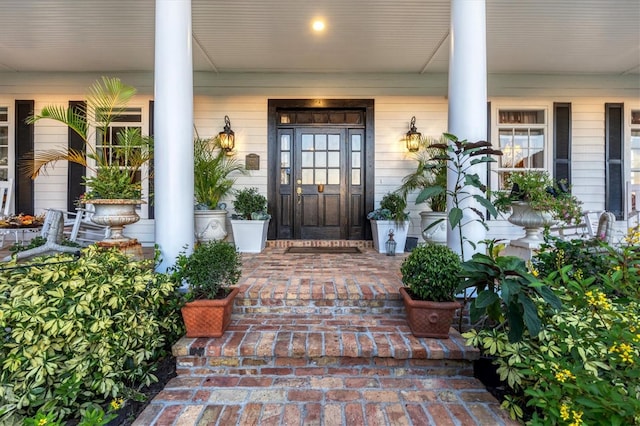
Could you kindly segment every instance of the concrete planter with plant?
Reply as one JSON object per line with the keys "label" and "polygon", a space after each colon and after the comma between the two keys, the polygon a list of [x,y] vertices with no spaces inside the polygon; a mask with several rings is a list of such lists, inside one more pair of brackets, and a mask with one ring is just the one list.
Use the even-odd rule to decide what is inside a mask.
{"label": "concrete planter with plant", "polygon": [[235,245],[238,251],[245,253],[258,253],[265,249],[269,222],[271,217],[267,212],[267,201],[266,197],[259,193],[256,187],[241,189],[235,193],[236,197],[233,203],[235,213],[232,217],[231,221]]}

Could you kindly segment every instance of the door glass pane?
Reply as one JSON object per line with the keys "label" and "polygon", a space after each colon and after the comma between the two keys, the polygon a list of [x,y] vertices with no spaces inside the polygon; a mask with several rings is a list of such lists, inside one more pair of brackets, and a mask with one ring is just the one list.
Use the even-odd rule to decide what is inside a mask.
{"label": "door glass pane", "polygon": [[286,185],[288,185],[290,182],[290,168],[284,168],[282,169],[281,170],[281,184]]}
{"label": "door glass pane", "polygon": [[322,167],[326,167],[327,159],[327,153],[323,151],[324,152],[316,152],[315,155],[315,166],[318,168]]}
{"label": "door glass pane", "polygon": [[328,135],[328,150],[333,151],[339,151],[340,149],[340,137],[339,135],[331,134],[332,135]]}
{"label": "door glass pane", "polygon": [[281,151],[288,151],[292,148],[289,147],[291,146],[290,141],[290,135],[281,135]]}
{"label": "door glass pane", "polygon": [[282,152],[281,155],[281,167],[290,167],[290,152]]}
{"label": "door glass pane", "polygon": [[314,153],[312,152],[302,152],[302,167],[313,167],[314,165],[313,160],[314,162]]}
{"label": "door glass pane", "polygon": [[340,163],[340,153],[338,152],[328,152],[328,167],[339,167]]}
{"label": "door glass pane", "polygon": [[327,172],[327,184],[332,185],[339,185],[340,183],[340,173],[339,169],[328,169]]}
{"label": "door glass pane", "polygon": [[316,169],[315,172],[315,183],[318,184],[327,184],[327,173],[326,169]]}
{"label": "door glass pane", "polygon": [[360,175],[360,169],[352,169],[351,176],[351,184],[354,185],[359,185],[361,184]]}
{"label": "door glass pane", "polygon": [[315,145],[315,149],[318,151],[325,151],[327,148],[327,135],[322,134],[318,134],[317,136],[316,134]]}
{"label": "door glass pane", "polygon": [[361,135],[357,134],[351,136],[351,150],[354,151],[361,151]]}
{"label": "door glass pane", "polygon": [[354,153],[352,156],[352,168],[357,168],[361,167],[361,158],[359,153]]}
{"label": "door glass pane", "polygon": [[309,134],[303,134],[301,140],[302,138],[302,150],[311,151],[314,149],[314,140],[313,135]]}
{"label": "door glass pane", "polygon": [[306,185],[310,185],[314,184],[314,170],[312,169],[302,169],[302,184]]}

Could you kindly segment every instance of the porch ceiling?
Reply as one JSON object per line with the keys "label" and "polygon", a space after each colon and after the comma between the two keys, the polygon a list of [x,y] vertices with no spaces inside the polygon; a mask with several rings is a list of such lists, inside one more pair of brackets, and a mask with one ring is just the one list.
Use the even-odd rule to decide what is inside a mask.
{"label": "porch ceiling", "polygon": [[[313,72],[442,73],[448,70],[448,33],[450,0],[192,0],[194,70],[218,72]],[[640,2],[636,0],[487,0],[488,69],[490,73],[535,73],[640,74]],[[154,49],[154,0],[3,0],[0,9],[0,71],[46,71],[81,72],[149,71],[153,69]],[[328,26],[322,35],[314,34],[310,27],[311,19],[322,16]]]}

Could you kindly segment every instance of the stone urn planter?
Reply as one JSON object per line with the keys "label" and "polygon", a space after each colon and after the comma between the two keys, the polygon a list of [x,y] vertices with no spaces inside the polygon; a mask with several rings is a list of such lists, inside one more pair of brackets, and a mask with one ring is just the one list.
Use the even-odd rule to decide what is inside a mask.
{"label": "stone urn planter", "polygon": [[542,233],[544,227],[553,225],[557,222],[549,212],[537,210],[533,209],[528,202],[518,201],[514,201],[511,206],[512,213],[508,220],[512,224],[523,227],[525,231],[525,236],[514,241],[526,244],[539,244],[543,242]]}
{"label": "stone urn planter", "polygon": [[[445,212],[424,211],[420,212],[421,220],[420,226],[423,239],[427,242],[443,245],[447,245],[447,234],[448,214]],[[436,225],[430,226],[433,224],[438,221],[439,221]]]}
{"label": "stone urn planter", "polygon": [[227,210],[219,209],[215,210],[194,210],[195,228],[195,236],[197,241],[201,243],[211,241],[225,240],[228,234],[226,228],[226,224]]}
{"label": "stone urn planter", "polygon": [[111,232],[109,237],[103,240],[104,243],[125,243],[131,241],[131,239],[123,235],[124,226],[137,222],[140,218],[136,211],[136,206],[145,202],[141,200],[123,199],[92,199],[85,202],[88,204],[92,204],[95,210],[90,219],[95,223],[101,225],[108,226]]}

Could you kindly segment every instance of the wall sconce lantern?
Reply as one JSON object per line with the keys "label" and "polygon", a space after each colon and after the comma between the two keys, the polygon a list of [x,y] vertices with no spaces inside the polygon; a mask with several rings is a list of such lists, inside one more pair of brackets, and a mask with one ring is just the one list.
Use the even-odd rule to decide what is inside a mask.
{"label": "wall sconce lantern", "polygon": [[407,150],[410,152],[417,152],[419,149],[419,142],[421,138],[421,133],[417,131],[415,124],[416,118],[413,116],[410,123],[410,130],[406,134],[405,138]]}
{"label": "wall sconce lantern", "polygon": [[235,147],[235,133],[231,130],[229,117],[225,115],[224,119],[225,123],[224,130],[219,133],[220,145],[225,152],[230,155]]}

